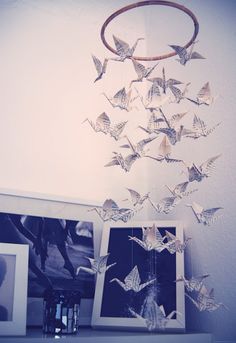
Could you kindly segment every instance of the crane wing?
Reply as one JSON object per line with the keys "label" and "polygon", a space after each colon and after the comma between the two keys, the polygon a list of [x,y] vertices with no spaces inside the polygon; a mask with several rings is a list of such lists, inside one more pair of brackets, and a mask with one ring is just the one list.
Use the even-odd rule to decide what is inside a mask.
{"label": "crane wing", "polygon": [[183,47],[176,45],[168,45],[180,56],[178,57],[186,59],[187,57],[187,50]]}
{"label": "crane wing", "polygon": [[191,55],[191,57],[189,58],[194,59],[205,59],[205,57],[204,57],[197,52],[195,50]]}
{"label": "crane wing", "polygon": [[100,75],[102,71],[102,64],[100,60],[94,55],[92,55],[93,61],[95,65],[97,72],[98,75]]}
{"label": "crane wing", "polygon": [[106,267],[107,262],[109,255],[110,254],[108,254],[104,256],[100,256],[97,261],[98,265],[98,268],[101,269],[105,267]]}
{"label": "crane wing", "polygon": [[132,189],[127,188],[127,189],[130,193],[131,199],[133,203],[137,203],[140,199],[141,198],[140,194],[136,191]]}
{"label": "crane wing", "polygon": [[126,285],[129,285],[133,287],[131,288],[135,288],[140,286],[141,280],[139,274],[138,268],[136,265],[131,271],[125,278],[124,281]]}
{"label": "crane wing", "polygon": [[162,141],[159,147],[159,151],[158,149],[160,155],[164,157],[165,157],[171,153],[171,146],[166,136],[164,136]]}
{"label": "crane wing", "polygon": [[189,183],[187,180],[186,182],[180,183],[175,186],[174,191],[175,193],[179,195],[180,194],[186,191],[187,187]]}
{"label": "crane wing", "polygon": [[110,119],[106,113],[104,111],[102,114],[97,117],[96,121],[96,125],[97,129],[103,131],[103,132],[107,132],[109,130],[110,126]]}
{"label": "crane wing", "polygon": [[200,90],[197,95],[197,98],[200,103],[204,103],[208,102],[211,97],[211,94],[209,82],[205,83],[203,87]]}
{"label": "crane wing", "polygon": [[125,55],[129,53],[130,49],[129,44],[117,37],[113,35],[113,39],[115,44],[116,50],[118,54],[118,55],[122,56],[120,55]]}
{"label": "crane wing", "polygon": [[201,172],[207,175],[209,175],[209,174],[211,170],[214,166],[214,162],[222,155],[220,154],[210,158],[201,164],[199,168],[200,168]]}
{"label": "crane wing", "polygon": [[138,76],[139,79],[140,77],[140,79],[144,77],[146,73],[146,69],[145,66],[138,62],[134,59],[132,59],[132,60],[134,67],[135,70]]}

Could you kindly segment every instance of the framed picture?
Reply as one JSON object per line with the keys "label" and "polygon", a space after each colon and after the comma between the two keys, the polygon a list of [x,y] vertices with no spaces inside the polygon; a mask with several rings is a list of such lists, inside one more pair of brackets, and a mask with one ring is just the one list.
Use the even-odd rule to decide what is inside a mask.
{"label": "framed picture", "polygon": [[105,226],[103,231],[100,256],[108,255],[106,272],[97,274],[95,295],[92,319],[92,327],[97,328],[104,328],[132,330],[163,331],[185,331],[185,325],[184,284],[175,281],[179,275],[184,275],[183,236],[183,229],[180,222],[172,221],[154,221],[119,224],[110,224]]}
{"label": "framed picture", "polygon": [[28,269],[28,252],[29,248],[27,245],[19,244],[12,244],[0,243],[0,335],[25,335],[26,331],[26,317],[27,295]]}
{"label": "framed picture", "polygon": [[[82,296],[79,323],[81,325],[90,325],[95,285],[95,276],[88,273],[81,273],[77,274],[77,269],[81,266],[90,266],[89,258],[94,258],[98,252],[99,238],[99,219],[94,212],[89,211],[92,206],[80,204],[20,197],[18,196],[11,197],[0,195],[0,242],[27,244],[29,247],[29,273],[27,319],[27,325],[32,326],[42,325],[43,315],[43,294],[45,289],[52,287],[55,289],[76,290],[80,290]],[[2,230],[3,227],[8,230]]]}

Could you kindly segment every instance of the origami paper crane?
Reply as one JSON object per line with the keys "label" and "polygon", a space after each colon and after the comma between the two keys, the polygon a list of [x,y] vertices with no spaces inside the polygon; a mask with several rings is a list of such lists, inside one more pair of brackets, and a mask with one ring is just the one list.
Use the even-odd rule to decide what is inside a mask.
{"label": "origami paper crane", "polygon": [[197,139],[201,137],[206,137],[214,131],[220,124],[221,123],[218,123],[209,129],[207,127],[204,121],[197,116],[195,113],[193,120],[193,125],[191,130],[190,133],[185,134],[185,137],[190,138]]}
{"label": "origami paper crane", "polygon": [[120,281],[117,277],[109,281],[112,282],[117,282],[126,292],[132,290],[137,293],[155,281],[157,279],[153,279],[141,284],[141,281],[139,273],[138,268],[136,265],[126,277],[125,276],[124,282]]}
{"label": "origami paper crane", "polygon": [[[132,189],[128,188],[126,189],[129,191],[131,198],[132,205],[134,206],[134,207],[138,205],[142,205],[147,199],[149,195],[149,193],[146,194],[142,196],[136,191]],[[124,199],[127,200],[129,199]]]}
{"label": "origami paper crane", "polygon": [[109,133],[111,137],[115,139],[115,140],[119,140],[121,138],[120,136],[124,129],[128,121],[123,121],[113,125],[111,125],[111,122],[109,116],[104,112],[98,116],[95,123],[87,118],[83,121],[83,123],[87,121],[96,133],[99,132],[101,132],[105,134],[105,135]]}
{"label": "origami paper crane", "polygon": [[107,262],[109,255],[108,253],[107,255],[98,257],[97,259],[88,258],[90,262],[91,266],[91,268],[80,266],[77,268],[76,275],[78,275],[80,271],[81,270],[82,270],[89,273],[90,274],[95,274],[100,273],[98,274],[104,273],[113,266],[117,264],[115,263],[111,264],[108,266],[107,267]]}
{"label": "origami paper crane", "polygon": [[187,190],[188,184],[189,186],[189,181],[188,181],[181,183],[177,184],[174,188],[170,188],[169,186],[165,185],[169,191],[170,191],[173,196],[178,196],[176,197],[182,198],[186,196],[188,196],[194,192],[198,190],[196,189],[188,191]]}
{"label": "origami paper crane", "polygon": [[147,80],[154,83],[155,83],[162,88],[164,94],[166,94],[166,90],[172,86],[180,84],[182,84],[182,82],[175,79],[171,78],[167,80],[166,81],[165,70],[163,66],[162,73],[162,78],[158,77],[152,78]]}
{"label": "origami paper crane", "polygon": [[176,205],[180,202],[180,198],[176,196],[171,196],[173,197],[166,197],[162,199],[161,200],[159,203],[155,204],[153,202],[149,197],[148,199],[155,210],[159,213],[163,213],[167,214],[173,210]]}
{"label": "origami paper crane", "polygon": [[187,204],[187,206],[191,207],[194,214],[198,221],[198,223],[201,223],[205,225],[210,225],[217,220],[220,216],[216,216],[216,212],[224,208],[220,207],[217,207],[213,208],[205,209],[200,205],[195,202],[191,203],[193,204]]}
{"label": "origami paper crane", "polygon": [[111,60],[119,61],[123,62],[125,59],[130,58],[133,56],[134,52],[139,41],[145,39],[143,38],[139,38],[137,39],[132,47],[129,46],[129,44],[117,37],[113,35],[113,39],[115,44],[116,50],[117,53],[119,57],[117,58],[111,58]]}
{"label": "origami paper crane", "polygon": [[124,222],[126,222],[134,215],[135,211],[131,209],[127,208],[119,208],[115,201],[111,199],[106,199],[101,208],[94,207],[88,211],[96,211],[101,219],[105,222],[111,220],[116,221],[120,220]]}
{"label": "origami paper crane", "polygon": [[129,172],[133,164],[140,156],[137,154],[136,153],[130,154],[125,157],[120,153],[114,152],[113,151],[113,156],[111,161],[106,164],[105,167],[116,166],[120,166],[125,172]]}
{"label": "origami paper crane", "polygon": [[142,314],[139,314],[133,310],[134,309],[129,308],[130,313],[135,317],[139,319],[147,328],[150,331],[160,330],[159,329],[163,330],[165,329],[167,324],[172,318],[175,314],[181,315],[180,312],[174,310],[167,316],[164,309],[163,305],[159,306],[158,305],[155,301],[156,300],[149,300],[146,304],[144,303],[141,313]]}
{"label": "origami paper crane", "polygon": [[181,253],[183,252],[187,245],[187,243],[191,238],[189,237],[185,239],[183,243],[182,244],[181,240],[174,235],[168,231],[165,231],[165,236],[167,239],[167,243],[164,244],[164,245],[168,251],[172,254],[177,253],[175,252]]}
{"label": "origami paper crane", "polygon": [[159,133],[161,132],[165,134],[168,138],[169,142],[173,145],[174,145],[181,140],[181,137],[185,134],[184,127],[183,125],[177,128],[177,124],[187,113],[188,112],[174,114],[169,120],[167,118],[161,109],[159,109],[160,112],[167,126],[167,127],[157,129],[156,132]]}
{"label": "origami paper crane", "polygon": [[159,252],[163,251],[166,247],[163,241],[166,238],[161,235],[160,231],[156,227],[154,223],[152,227],[148,227],[146,228],[142,227],[142,240],[138,239],[137,237],[129,236],[129,240],[134,241],[141,246],[144,250],[149,251],[154,250]]}
{"label": "origami paper crane", "polygon": [[137,82],[143,81],[143,79],[148,77],[151,74],[158,64],[158,63],[151,67],[146,67],[142,64],[135,60],[136,59],[131,58],[132,60],[135,71],[138,77],[137,79],[131,81],[130,85],[132,85],[132,83]]}
{"label": "origami paper crane", "polygon": [[159,133],[155,131],[160,127],[160,124],[164,122],[164,119],[160,117],[156,117],[158,116],[154,112],[151,112],[148,122],[147,127],[144,127],[140,125],[137,127],[141,129],[144,131],[149,134],[155,133],[157,134]]}
{"label": "origami paper crane", "polygon": [[150,88],[149,89],[145,97],[144,97],[139,93],[137,89],[136,90],[137,93],[145,109],[150,111],[151,113],[154,111],[155,111],[170,101],[170,96],[165,95],[161,95],[158,84],[154,82]]}
{"label": "origami paper crane", "polygon": [[214,168],[214,165],[215,161],[222,155],[218,154],[220,155],[217,155],[208,159],[200,165],[198,166],[194,163],[188,165],[184,162],[183,161],[184,164],[187,168],[187,173],[189,182],[191,182],[195,181],[200,182],[205,178],[209,177],[213,168]]}
{"label": "origami paper crane", "polygon": [[194,42],[191,46],[189,52],[188,52],[186,48],[176,45],[169,45],[178,55],[180,58],[181,59],[177,59],[180,63],[180,64],[184,65],[189,61],[192,59],[205,59],[204,57],[197,52],[194,52],[193,49],[196,42]]}
{"label": "origami paper crane", "polygon": [[105,58],[103,64],[96,56],[92,55],[93,61],[95,65],[97,72],[98,75],[94,82],[95,82],[101,79],[106,72],[108,60],[109,59]]}
{"label": "origami paper crane", "polygon": [[191,279],[186,279],[183,275],[176,279],[176,282],[184,282],[184,286],[186,287],[187,291],[191,292],[195,291],[199,292],[201,289],[203,285],[203,280],[209,276],[209,274],[203,274],[203,275],[195,277],[189,278]]}
{"label": "origami paper crane", "polygon": [[225,307],[223,308],[228,309],[223,303],[216,303],[214,295],[214,291],[213,287],[209,292],[207,289],[203,284],[202,286],[198,293],[196,300],[188,294],[185,293],[185,296],[190,299],[190,300],[196,307],[201,313],[203,311],[212,312],[216,310],[221,307]]}
{"label": "origami paper crane", "polygon": [[198,93],[196,97],[196,99],[192,99],[187,97],[185,98],[199,106],[202,105],[207,105],[207,106],[211,105],[216,98],[211,95],[211,92],[209,82],[205,83]]}
{"label": "origami paper crane", "polygon": [[152,137],[149,137],[141,140],[135,144],[131,143],[130,139],[129,139],[126,134],[124,137],[127,139],[128,143],[129,144],[125,144],[119,147],[123,148],[127,148],[131,149],[132,153],[132,154],[136,154],[140,159],[143,155],[144,157],[146,153],[144,150],[144,147],[149,143],[153,141],[153,140],[157,138],[156,136]]}
{"label": "origami paper crane", "polygon": [[107,99],[109,101],[113,108],[117,107],[121,109],[122,110],[130,111],[131,109],[130,104],[134,99],[135,98],[131,99],[131,94],[132,90],[130,89],[127,93],[124,86],[123,88],[118,91],[113,97],[108,97],[104,92],[103,94]]}
{"label": "origami paper crane", "polygon": [[161,143],[160,144],[158,152],[159,152],[159,155],[155,157],[154,156],[146,155],[144,156],[153,159],[159,162],[161,162],[166,161],[167,163],[182,162],[182,160],[173,158],[170,157],[171,151],[171,145],[170,145],[168,140],[166,136],[164,136]]}
{"label": "origami paper crane", "polygon": [[172,102],[174,102],[178,104],[181,103],[179,102],[187,97],[185,96],[188,91],[189,85],[192,83],[188,82],[185,86],[182,92],[178,87],[177,87],[173,85],[170,85],[169,87],[175,98],[176,99]]}

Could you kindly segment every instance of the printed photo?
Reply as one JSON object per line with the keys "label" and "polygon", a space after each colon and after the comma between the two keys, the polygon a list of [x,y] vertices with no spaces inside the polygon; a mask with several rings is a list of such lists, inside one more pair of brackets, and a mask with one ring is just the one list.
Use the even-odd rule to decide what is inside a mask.
{"label": "printed photo", "polygon": [[0,242],[5,243],[29,244],[29,255],[28,296],[33,297],[42,297],[45,290],[49,288],[57,289],[74,290],[80,291],[83,298],[93,298],[95,285],[94,275],[83,273],[76,274],[77,269],[81,266],[90,266],[89,258],[94,258],[93,227],[93,223],[88,221],[73,220],[65,219],[43,217],[21,214],[0,213]]}
{"label": "printed photo", "polygon": [[12,321],[13,315],[14,294],[15,272],[16,256],[14,255],[0,254],[0,321]]}

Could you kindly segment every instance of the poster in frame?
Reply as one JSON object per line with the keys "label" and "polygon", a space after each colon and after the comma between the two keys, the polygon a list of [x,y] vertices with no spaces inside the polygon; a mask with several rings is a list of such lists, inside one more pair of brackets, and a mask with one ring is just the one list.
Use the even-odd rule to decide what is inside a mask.
{"label": "poster in frame", "polygon": [[29,248],[27,245],[19,244],[0,243],[0,335],[26,335],[26,318],[27,296],[28,274],[28,254]]}
{"label": "poster in frame", "polygon": [[[169,232],[183,242],[183,227],[180,221],[143,221],[135,222],[116,224],[110,223],[105,225],[103,230],[100,254],[102,256],[109,254],[107,265],[116,264],[105,272],[97,275],[94,304],[92,318],[92,326],[97,329],[115,329],[130,330],[153,331],[181,332],[185,331],[185,310],[184,287],[183,283],[175,282],[179,275],[184,275],[184,258],[183,253],[176,252],[172,253],[167,249],[154,249],[144,244],[144,233],[147,230],[159,230],[164,246],[167,241],[166,232]],[[151,323],[148,312],[154,312],[158,319]]]}
{"label": "poster in frame", "polygon": [[[28,217],[34,217],[39,219],[46,218],[63,222],[67,221],[69,223],[77,222],[81,223],[83,222],[92,224],[93,242],[93,255],[97,257],[98,251],[98,246],[100,246],[100,228],[101,224],[99,219],[94,212],[89,211],[95,204],[91,205],[87,202],[83,204],[73,199],[66,198],[50,200],[49,199],[35,198],[32,196],[24,196],[16,195],[0,194],[0,216],[4,221],[8,217],[14,220],[14,216],[20,218],[24,225],[28,222],[23,222]],[[43,319],[43,297],[37,295],[36,298],[32,292],[28,292],[27,305],[27,326],[41,326]],[[86,286],[86,295],[81,298],[80,308],[79,325],[86,326],[91,324],[91,318],[93,302],[94,285],[94,277],[87,275],[78,275],[80,279],[84,276],[88,279],[93,279],[93,284],[90,291]],[[68,279],[66,282],[72,284],[72,278],[69,271],[64,268],[61,268]],[[75,267],[74,270],[76,273],[76,260],[71,261]],[[89,263],[89,259],[83,258],[83,263]],[[62,264],[64,263],[62,256],[59,256]],[[77,274],[75,277],[75,282],[79,281]],[[40,267],[41,261],[39,259],[38,263],[39,269]],[[30,241],[31,251],[33,246],[32,242]],[[48,268],[48,260],[46,263],[46,271]],[[77,231],[81,229],[81,227],[77,227]],[[87,257],[92,257],[90,253]],[[56,251],[57,255],[61,253]],[[32,251],[35,252],[35,247]]]}

